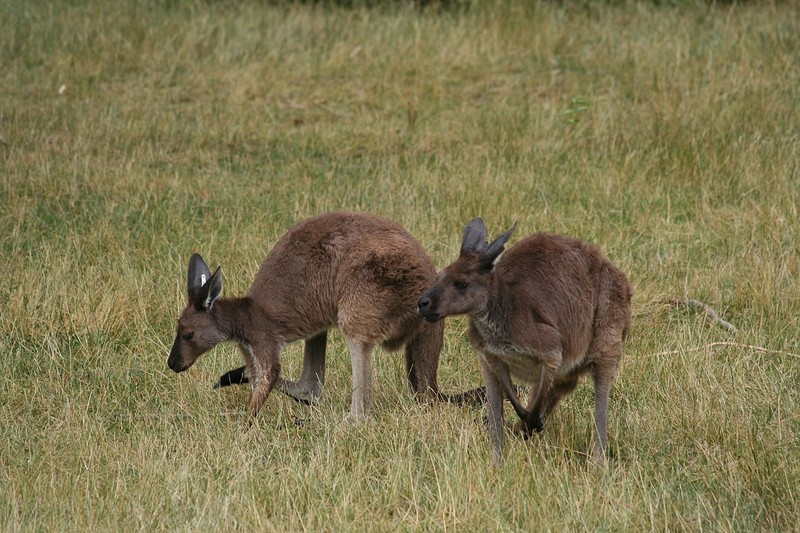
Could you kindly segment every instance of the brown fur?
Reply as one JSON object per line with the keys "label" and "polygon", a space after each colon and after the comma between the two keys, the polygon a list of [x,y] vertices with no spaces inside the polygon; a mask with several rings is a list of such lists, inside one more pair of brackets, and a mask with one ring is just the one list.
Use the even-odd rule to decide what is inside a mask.
{"label": "brown fur", "polygon": [[[630,325],[632,289],[624,274],[605,258],[597,247],[572,238],[546,233],[537,233],[524,239],[502,254],[503,247],[514,228],[489,245],[485,241],[487,230],[479,218],[466,226],[460,258],[440,273],[435,283],[419,301],[420,314],[431,322],[455,314],[468,314],[470,318],[469,338],[478,352],[486,384],[489,407],[489,429],[497,458],[501,461],[503,436],[502,417],[502,399],[505,392],[521,419],[526,435],[542,429],[545,419],[563,396],[574,390],[581,375],[591,373],[595,382],[596,418],[595,460],[603,462],[607,448],[606,427],[608,393],[621,359],[623,343]],[[527,407],[523,408],[511,383],[510,376],[533,386]]]}
{"label": "brown fur", "polygon": [[[199,256],[191,258],[189,272],[189,303],[179,319],[176,338],[167,364],[178,373],[189,368],[201,354],[220,342],[232,339],[238,343],[244,356],[251,385],[250,414],[255,416],[274,386],[301,400],[314,400],[319,397],[324,376],[325,331],[337,325],[348,343],[353,365],[353,396],[350,412],[351,418],[361,418],[368,413],[371,393],[371,358],[374,347],[380,345],[392,351],[405,345],[408,378],[415,394],[438,395],[437,372],[443,333],[442,324],[427,324],[415,313],[418,296],[435,280],[435,269],[420,244],[407,232],[394,222],[368,214],[341,212],[322,215],[299,223],[279,240],[260,267],[248,295],[242,298],[214,298],[216,283],[221,287],[219,271],[212,276]],[[286,344],[306,338],[303,376],[298,384],[280,379],[280,354]],[[196,279],[207,280],[201,285]]]}

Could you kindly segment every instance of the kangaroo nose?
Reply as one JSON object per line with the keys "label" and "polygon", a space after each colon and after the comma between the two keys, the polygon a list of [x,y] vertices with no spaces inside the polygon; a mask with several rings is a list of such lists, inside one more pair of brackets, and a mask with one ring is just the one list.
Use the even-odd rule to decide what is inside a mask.
{"label": "kangaroo nose", "polygon": [[418,309],[422,310],[426,308],[430,305],[431,301],[429,297],[425,296],[424,296],[418,300]]}

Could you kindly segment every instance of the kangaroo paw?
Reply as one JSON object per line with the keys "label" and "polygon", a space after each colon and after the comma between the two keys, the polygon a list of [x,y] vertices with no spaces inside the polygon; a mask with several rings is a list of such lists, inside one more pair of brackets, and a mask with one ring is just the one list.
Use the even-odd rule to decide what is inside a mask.
{"label": "kangaroo paw", "polygon": [[534,419],[530,419],[525,421],[525,427],[526,433],[529,438],[533,433],[537,433],[541,432],[544,428],[544,420],[538,417]]}

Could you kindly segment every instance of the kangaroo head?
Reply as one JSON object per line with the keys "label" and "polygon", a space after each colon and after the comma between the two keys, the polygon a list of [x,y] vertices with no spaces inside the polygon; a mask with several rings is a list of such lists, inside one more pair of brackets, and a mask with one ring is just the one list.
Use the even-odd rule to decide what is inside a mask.
{"label": "kangaroo head", "polygon": [[217,344],[228,338],[221,329],[214,308],[214,304],[220,296],[222,289],[222,274],[219,267],[212,276],[207,265],[199,254],[194,254],[190,259],[188,271],[188,304],[182,313],[178,321],[176,336],[168,360],[168,367],[177,372],[181,372],[192,366],[199,356],[212,348]]}
{"label": "kangaroo head", "polygon": [[440,272],[434,285],[429,288],[418,301],[418,312],[426,321],[435,322],[446,316],[471,313],[486,307],[490,296],[490,287],[495,263],[504,250],[504,246],[517,227],[517,222],[512,228],[489,244],[487,242],[487,230],[482,218],[475,218],[465,226],[459,258]]}

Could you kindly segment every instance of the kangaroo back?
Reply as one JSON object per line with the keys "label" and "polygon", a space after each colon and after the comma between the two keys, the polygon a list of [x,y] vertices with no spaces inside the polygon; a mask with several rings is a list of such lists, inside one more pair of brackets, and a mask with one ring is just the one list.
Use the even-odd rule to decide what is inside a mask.
{"label": "kangaroo back", "polygon": [[303,221],[289,231],[280,239],[259,269],[249,294],[253,301],[270,315],[280,318],[288,343],[338,324],[346,334],[355,334],[362,340],[396,349],[414,336],[421,325],[416,309],[416,299],[435,278],[435,267],[415,238],[394,222],[373,215],[343,212],[326,214]]}

